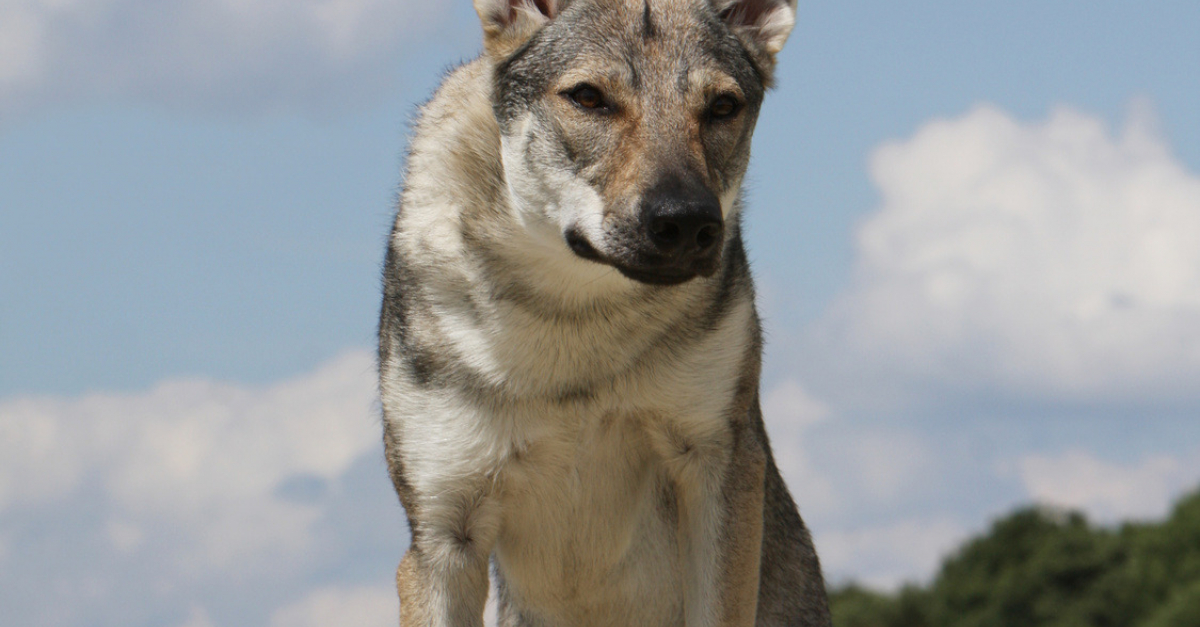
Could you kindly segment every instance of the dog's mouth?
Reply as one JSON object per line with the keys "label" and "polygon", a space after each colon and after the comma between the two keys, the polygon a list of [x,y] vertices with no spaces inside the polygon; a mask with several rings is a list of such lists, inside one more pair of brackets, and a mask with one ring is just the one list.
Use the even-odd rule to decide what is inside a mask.
{"label": "dog's mouth", "polygon": [[577,256],[583,259],[612,267],[629,279],[645,284],[660,286],[672,286],[681,284],[700,276],[707,277],[712,276],[718,267],[719,255],[710,255],[703,258],[697,258],[684,265],[650,255],[632,255],[640,258],[633,263],[608,257],[595,248],[587,238],[577,230],[571,229],[564,236],[567,246]]}
{"label": "dog's mouth", "polygon": [[571,228],[565,235],[565,240],[569,248],[578,256],[584,259],[600,263],[607,263],[599,251],[577,230]]}
{"label": "dog's mouth", "polygon": [[651,285],[666,286],[679,285],[699,276],[700,272],[690,271],[682,271],[666,268],[640,269],[613,265],[619,272],[626,277],[638,282]]}

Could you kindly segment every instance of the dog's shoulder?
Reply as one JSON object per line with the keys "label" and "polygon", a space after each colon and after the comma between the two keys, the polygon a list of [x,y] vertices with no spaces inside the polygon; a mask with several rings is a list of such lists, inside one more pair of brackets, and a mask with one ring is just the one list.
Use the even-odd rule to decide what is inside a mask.
{"label": "dog's shoulder", "polygon": [[503,169],[500,153],[499,129],[492,111],[492,71],[485,59],[476,59],[449,72],[431,99],[421,107],[414,125],[409,147],[404,191],[401,200],[401,219],[420,218],[427,214],[428,219],[445,223],[447,214],[461,214],[473,208],[495,205],[503,186]]}
{"label": "dog's shoulder", "polygon": [[451,69],[445,74],[441,83],[429,100],[420,107],[415,121],[410,156],[421,154],[430,148],[435,148],[444,140],[467,133],[476,132],[475,139],[483,135],[498,138],[499,133],[492,111],[491,93],[492,73],[491,64],[484,58],[478,58]]}

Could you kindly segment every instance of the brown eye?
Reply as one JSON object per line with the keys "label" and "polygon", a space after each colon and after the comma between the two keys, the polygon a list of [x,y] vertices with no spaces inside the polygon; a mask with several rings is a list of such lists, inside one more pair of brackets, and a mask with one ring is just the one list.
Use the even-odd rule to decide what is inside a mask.
{"label": "brown eye", "polygon": [[740,102],[733,97],[728,95],[722,95],[713,100],[709,108],[709,115],[712,120],[725,120],[734,117],[740,109]]}
{"label": "brown eye", "polygon": [[566,94],[575,104],[582,108],[592,110],[605,109],[606,107],[603,94],[596,88],[590,85],[584,84],[573,89]]}

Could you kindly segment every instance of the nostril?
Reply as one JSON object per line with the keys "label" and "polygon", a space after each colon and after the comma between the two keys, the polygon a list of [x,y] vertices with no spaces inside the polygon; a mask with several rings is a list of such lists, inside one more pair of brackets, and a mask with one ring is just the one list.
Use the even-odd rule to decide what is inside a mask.
{"label": "nostril", "polygon": [[661,244],[672,244],[676,242],[680,239],[681,230],[678,224],[668,219],[664,219],[660,218],[652,221],[650,230],[653,237]]}
{"label": "nostril", "polygon": [[702,227],[698,232],[696,236],[696,244],[701,251],[705,251],[715,244],[719,237],[721,232],[721,227],[716,224],[710,224]]}

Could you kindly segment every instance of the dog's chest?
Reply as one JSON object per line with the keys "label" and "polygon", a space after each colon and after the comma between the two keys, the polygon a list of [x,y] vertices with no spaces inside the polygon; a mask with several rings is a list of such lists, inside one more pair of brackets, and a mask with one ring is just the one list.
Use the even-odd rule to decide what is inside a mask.
{"label": "dog's chest", "polygon": [[[644,415],[617,411],[575,414],[554,425],[541,425],[540,434],[514,450],[499,479],[503,521],[495,552],[509,588],[529,607],[546,613],[548,619],[566,624],[599,624],[589,608],[611,613],[613,607],[672,607],[680,588],[675,490],[656,447],[655,423]],[[637,616],[639,624],[658,624],[672,612],[659,617]]]}
{"label": "dog's chest", "polygon": [[421,500],[419,514],[435,525],[488,537],[515,605],[544,619],[534,624],[589,626],[678,624],[686,573],[681,561],[678,501],[681,480],[670,471],[684,454],[691,465],[721,464],[720,454],[708,459],[696,451],[728,451],[729,419],[754,332],[753,301],[742,296],[727,305],[724,315],[702,325],[692,314],[702,300],[681,292],[676,296],[628,300],[625,306],[583,316],[551,315],[510,299],[441,297],[425,328],[469,387],[422,388],[395,367],[383,402],[397,426],[406,476]]}

